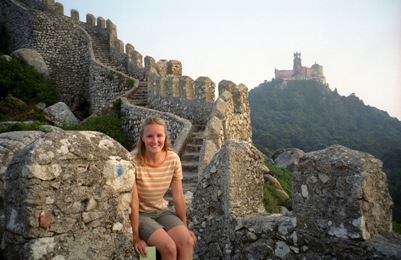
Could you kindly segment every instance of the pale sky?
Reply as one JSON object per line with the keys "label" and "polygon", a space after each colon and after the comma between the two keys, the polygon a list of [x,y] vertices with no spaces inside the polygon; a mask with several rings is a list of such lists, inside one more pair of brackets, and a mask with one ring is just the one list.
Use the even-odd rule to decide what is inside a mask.
{"label": "pale sky", "polygon": [[217,84],[223,79],[245,84],[249,90],[266,80],[270,81],[274,76],[274,69],[292,69],[294,52],[301,52],[303,66],[311,67],[315,62],[323,67],[327,82],[332,90],[337,89],[340,95],[347,96],[353,93],[367,104],[388,112],[393,117],[401,118],[401,0],[302,0],[247,0],[168,0],[144,0],[140,1],[128,0],[111,1],[107,0],[58,0],[64,7],[65,15],[70,16],[71,8],[80,12],[80,21],[86,21],[86,13],[111,20],[117,27],[117,37],[126,44],[130,43],[144,56],[151,56],[157,61],[161,59],[182,61],[183,73],[195,80],[201,76],[207,76]]}

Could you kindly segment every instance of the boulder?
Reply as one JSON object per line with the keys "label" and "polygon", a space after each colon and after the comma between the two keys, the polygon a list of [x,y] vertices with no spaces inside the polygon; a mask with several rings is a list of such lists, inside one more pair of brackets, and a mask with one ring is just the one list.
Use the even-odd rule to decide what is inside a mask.
{"label": "boulder", "polygon": [[36,50],[32,49],[29,49],[24,48],[13,51],[10,56],[15,59],[16,59],[25,64],[32,65],[36,70],[37,71],[45,76],[45,78],[49,79],[50,77],[49,71],[48,67],[43,58]]}
{"label": "boulder", "polygon": [[334,145],[325,149],[305,154],[300,160],[296,169],[293,173],[293,212],[297,219],[299,227],[314,236],[320,241],[324,240],[329,241],[335,239],[348,240],[367,240],[376,236],[383,236],[391,232],[392,220],[392,209],[393,203],[389,193],[386,174],[382,170],[382,162],[369,154],[353,150],[340,145]]}
{"label": "boulder", "polygon": [[4,200],[4,176],[9,164],[14,156],[16,154],[25,148],[26,146],[31,144],[37,140],[37,139],[42,137],[46,133],[39,131],[18,131],[14,132],[0,133],[0,186],[0,234],[4,233],[3,232],[4,214],[4,208],[3,204]]}
{"label": "boulder", "polygon": [[7,61],[8,61],[12,60],[12,57],[8,55],[1,55],[0,58],[0,62]]}
{"label": "boulder", "polygon": [[293,171],[298,163],[299,159],[304,156],[305,153],[301,150],[296,148],[288,148],[286,149],[280,149],[274,152],[272,156],[271,155],[271,160],[273,164],[279,167],[284,168],[290,171]]}
{"label": "boulder", "polygon": [[59,102],[57,103],[44,109],[44,111],[46,114],[46,119],[58,125],[62,125],[65,124],[70,125],[79,123],[79,121],[71,111],[68,106],[64,103],[63,102]]}
{"label": "boulder", "polygon": [[131,191],[135,172],[129,152],[120,144],[111,138],[99,132],[87,131],[54,131],[44,135],[14,156],[5,174],[5,228],[2,243],[5,259],[137,259],[132,246],[132,237],[130,219],[130,211]]}

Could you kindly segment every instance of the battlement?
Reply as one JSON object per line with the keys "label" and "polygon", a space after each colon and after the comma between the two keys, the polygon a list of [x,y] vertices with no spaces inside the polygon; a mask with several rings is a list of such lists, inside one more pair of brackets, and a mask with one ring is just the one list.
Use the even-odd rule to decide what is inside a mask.
{"label": "battlement", "polygon": [[161,60],[156,63],[152,57],[145,57],[145,64],[146,77],[148,80],[148,107],[172,113],[189,120],[195,124],[205,125],[208,117],[212,109],[215,98],[215,92],[216,84],[207,77],[200,77],[195,80],[188,76],[182,75],[182,63],[176,60]]}
{"label": "battlement", "polygon": [[[136,50],[132,44],[128,43],[124,46],[124,42],[117,37],[117,26],[110,20],[100,16],[96,17],[95,15],[88,13],[85,18],[86,18],[85,22],[80,22],[80,13],[74,9],[70,9],[70,17],[72,22],[80,25],[85,28],[85,30],[89,32],[92,38],[100,38],[96,39],[104,43],[107,48],[107,52],[106,58],[110,60],[113,66],[117,67],[120,71],[140,80],[144,80],[143,56]],[[61,3],[55,2],[52,0],[37,0],[32,2],[28,1],[31,8],[48,11],[52,10],[61,15],[64,15],[64,7]]]}

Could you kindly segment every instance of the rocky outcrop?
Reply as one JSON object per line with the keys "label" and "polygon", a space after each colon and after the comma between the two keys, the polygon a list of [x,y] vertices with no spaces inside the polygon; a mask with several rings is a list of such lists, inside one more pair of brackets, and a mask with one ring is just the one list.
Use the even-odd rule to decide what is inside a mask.
{"label": "rocky outcrop", "polygon": [[11,57],[16,59],[25,64],[32,65],[35,69],[37,71],[45,76],[45,78],[49,79],[50,75],[49,73],[49,69],[45,62],[43,58],[36,50],[32,49],[29,49],[24,48],[13,51],[10,55]]}
{"label": "rocky outcrop", "polygon": [[293,174],[293,207],[300,229],[319,240],[329,243],[334,239],[367,240],[372,237],[385,235],[391,231],[392,209],[393,203],[389,194],[386,174],[382,170],[382,162],[371,155],[338,145],[334,145],[323,150],[308,153],[300,159],[297,169]]}
{"label": "rocky outcrop", "polygon": [[7,259],[123,259],[133,256],[131,228],[129,217],[132,184],[134,179],[134,169],[129,152],[117,142],[105,135],[97,132],[83,131],[54,131],[45,135],[40,134],[37,140],[15,155],[10,163],[5,175],[5,227],[3,239],[4,254]]}
{"label": "rocky outcrop", "polygon": [[79,121],[71,111],[68,106],[64,103],[63,102],[59,102],[55,104],[44,109],[44,111],[46,115],[46,119],[60,126],[65,125],[72,125],[77,124],[80,122]]}
{"label": "rocky outcrop", "polygon": [[28,145],[32,144],[36,139],[41,138],[44,134],[44,132],[38,131],[20,131],[16,132],[0,133],[0,162],[1,160],[0,169],[0,236],[3,232],[4,218],[4,176],[9,164],[16,153],[20,152],[24,148]]}
{"label": "rocky outcrop", "polygon": [[12,60],[12,57],[8,55],[1,55],[0,58],[0,62],[7,61],[8,61]]}
{"label": "rocky outcrop", "polygon": [[271,158],[272,163],[278,167],[285,168],[289,170],[290,171],[294,171],[295,168],[298,163],[300,158],[304,156],[305,154],[302,150],[295,148],[288,148],[286,149],[280,149],[274,152]]}

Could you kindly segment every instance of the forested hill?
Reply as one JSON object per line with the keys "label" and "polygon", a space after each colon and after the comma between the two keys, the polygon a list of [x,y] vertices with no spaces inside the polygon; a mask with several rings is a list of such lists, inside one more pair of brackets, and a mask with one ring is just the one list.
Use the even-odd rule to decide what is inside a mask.
{"label": "forested hill", "polygon": [[396,205],[394,209],[397,213],[397,222],[401,223],[401,122],[395,118],[390,117],[387,112],[365,105],[355,94],[347,97],[339,95],[336,90],[332,91],[327,86],[312,80],[296,80],[292,81],[274,80],[260,84],[257,88],[249,90],[249,100],[251,111],[253,142],[255,146],[267,155],[276,149],[293,147],[298,148],[306,152],[322,149],[333,144],[340,144],[356,150],[367,152],[382,160],[384,164],[385,171],[389,177],[390,191]]}

